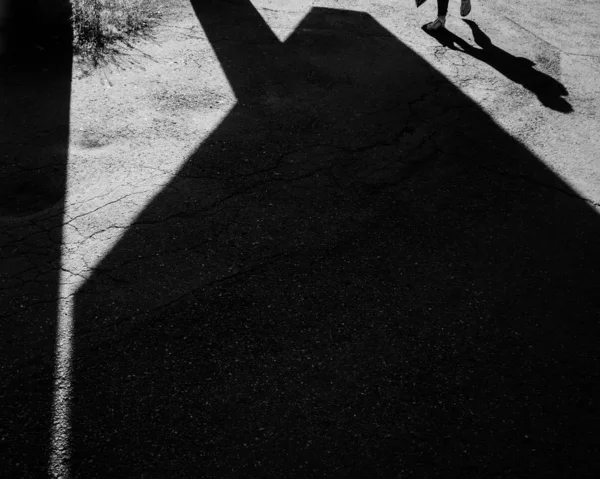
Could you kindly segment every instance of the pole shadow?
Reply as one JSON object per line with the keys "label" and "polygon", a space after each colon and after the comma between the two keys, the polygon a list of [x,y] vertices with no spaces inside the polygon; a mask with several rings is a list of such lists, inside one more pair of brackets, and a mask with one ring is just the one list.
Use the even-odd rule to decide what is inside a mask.
{"label": "pole shadow", "polygon": [[314,7],[285,43],[280,43],[248,0],[226,2],[192,1],[193,7],[239,101],[226,118],[197,149],[167,187],[153,199],[76,295],[73,416],[73,469],[80,477],[522,477],[569,474],[580,478],[598,470],[595,405],[597,390],[599,252],[595,244],[600,228],[597,214],[527,149],[495,124],[493,119],[367,13]]}
{"label": "pole shadow", "polygon": [[568,91],[560,82],[548,75],[534,68],[536,64],[529,59],[515,56],[493,44],[491,40],[474,21],[462,19],[471,29],[475,43],[481,48],[476,48],[457,35],[444,28],[436,31],[430,31],[423,25],[422,30],[435,39],[444,47],[461,51],[487,64],[512,81],[519,84],[536,95],[541,104],[548,108],[564,113],[571,113],[573,108],[564,97],[568,96]]}
{"label": "pole shadow", "polygon": [[3,0],[0,4],[0,405],[0,448],[2,477],[46,477],[50,438],[58,281],[68,148],[72,50],[69,2],[55,0],[37,3]]}

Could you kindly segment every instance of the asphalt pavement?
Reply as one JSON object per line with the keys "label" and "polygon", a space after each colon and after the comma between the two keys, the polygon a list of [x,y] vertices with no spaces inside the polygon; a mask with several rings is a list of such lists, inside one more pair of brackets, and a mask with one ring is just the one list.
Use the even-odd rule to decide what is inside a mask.
{"label": "asphalt pavement", "polygon": [[[597,477],[599,473],[600,285],[600,164],[595,152],[599,92],[591,73],[600,65],[596,29],[600,16],[587,2],[561,2],[516,14],[526,2],[474,4],[468,21],[460,20],[456,1],[446,31],[432,34],[421,28],[436,11],[431,0],[420,9],[389,0],[321,1],[178,0],[154,40],[139,47],[145,55],[81,78],[68,61],[73,53],[64,40],[42,55],[35,47],[18,57],[3,57],[0,126],[2,152],[0,206],[0,446],[2,477],[439,478]],[[547,25],[566,11],[581,28],[568,35]]]}

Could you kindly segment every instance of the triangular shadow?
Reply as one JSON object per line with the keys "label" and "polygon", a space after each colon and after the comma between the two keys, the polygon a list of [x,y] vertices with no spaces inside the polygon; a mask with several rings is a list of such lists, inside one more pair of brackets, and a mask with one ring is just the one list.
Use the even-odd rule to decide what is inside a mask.
{"label": "triangular shadow", "polygon": [[182,477],[252,477],[492,477],[588,471],[595,443],[584,406],[595,370],[600,255],[594,243],[600,232],[597,214],[538,159],[438,72],[367,14],[315,7],[283,45],[277,41],[249,1],[211,2],[197,0],[191,2],[239,101],[217,129],[201,144],[171,183],[150,203],[77,294],[73,410],[73,465],[80,475]]}

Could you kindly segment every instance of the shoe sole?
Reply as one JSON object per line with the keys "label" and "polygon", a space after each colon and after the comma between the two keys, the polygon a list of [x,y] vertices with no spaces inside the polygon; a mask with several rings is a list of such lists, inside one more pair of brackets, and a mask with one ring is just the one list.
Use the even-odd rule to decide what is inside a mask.
{"label": "shoe sole", "polygon": [[426,29],[429,31],[437,31],[441,30],[445,28],[445,26],[443,23],[441,26],[434,28],[429,28],[427,25]]}
{"label": "shoe sole", "polygon": [[466,16],[471,12],[471,6],[470,2],[466,3],[461,2],[461,16],[465,17]]}

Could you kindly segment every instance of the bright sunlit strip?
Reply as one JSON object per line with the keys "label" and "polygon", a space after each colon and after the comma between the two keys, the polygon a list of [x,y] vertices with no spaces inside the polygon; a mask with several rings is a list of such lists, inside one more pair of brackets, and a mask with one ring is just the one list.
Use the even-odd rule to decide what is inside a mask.
{"label": "bright sunlit strip", "polygon": [[56,353],[54,377],[54,393],[52,415],[51,450],[50,465],[50,476],[54,478],[68,479],[70,475],[69,463],[70,459],[70,404],[72,389],[72,375],[73,319],[73,295],[69,293],[70,286],[65,281],[65,272],[61,271],[58,306],[57,324]]}

